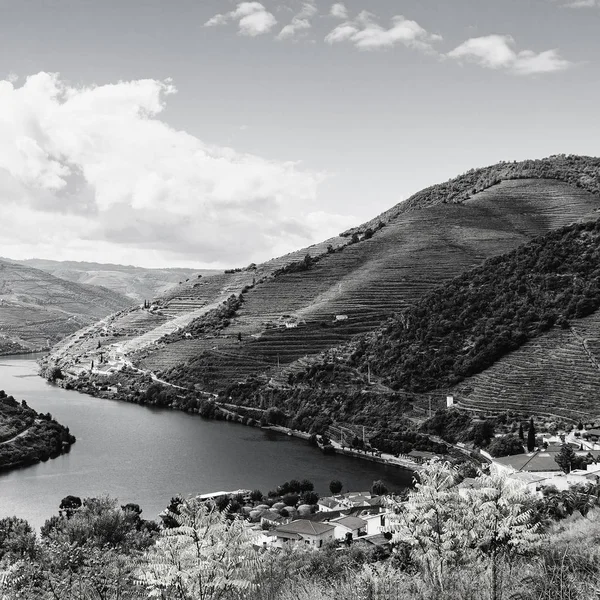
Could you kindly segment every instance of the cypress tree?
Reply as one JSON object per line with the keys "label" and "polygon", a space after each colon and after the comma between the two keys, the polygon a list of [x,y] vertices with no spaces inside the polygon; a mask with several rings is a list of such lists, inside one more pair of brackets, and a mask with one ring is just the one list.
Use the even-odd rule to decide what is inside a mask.
{"label": "cypress tree", "polygon": [[520,422],[518,435],[521,440],[524,441],[524,433],[523,424],[521,423]]}
{"label": "cypress tree", "polygon": [[535,439],[536,433],[533,420],[533,417],[531,417],[529,425],[527,440],[527,448],[529,452],[533,451],[535,448]]}

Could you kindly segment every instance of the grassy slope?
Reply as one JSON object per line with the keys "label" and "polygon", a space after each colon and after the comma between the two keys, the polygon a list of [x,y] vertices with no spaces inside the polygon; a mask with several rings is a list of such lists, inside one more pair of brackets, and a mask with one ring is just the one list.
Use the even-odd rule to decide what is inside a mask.
{"label": "grassy slope", "polygon": [[48,348],[48,340],[53,344],[80,328],[130,304],[130,300],[107,289],[73,283],[54,277],[46,272],[10,262],[0,261],[0,353],[10,353]]}

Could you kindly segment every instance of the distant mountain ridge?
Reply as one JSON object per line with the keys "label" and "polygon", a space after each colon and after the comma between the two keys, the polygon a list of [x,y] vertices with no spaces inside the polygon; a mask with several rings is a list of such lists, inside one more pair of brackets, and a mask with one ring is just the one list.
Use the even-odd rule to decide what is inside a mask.
{"label": "distant mountain ridge", "polygon": [[69,282],[51,275],[44,271],[0,259],[0,354],[11,354],[46,350],[66,336],[81,328],[131,304],[131,300],[106,288]]}
{"label": "distant mountain ridge", "polygon": [[25,260],[11,261],[45,271],[57,277],[77,283],[102,286],[122,295],[126,296],[137,302],[149,301],[156,297],[165,293],[172,287],[198,275],[208,276],[218,272],[209,269],[165,268],[148,268],[126,265],[78,261],[58,261],[34,258]]}
{"label": "distant mountain ridge", "polygon": [[[356,336],[374,331],[392,315],[414,305],[440,285],[481,265],[485,259],[501,256],[536,237],[573,223],[596,220],[600,206],[600,158],[561,156],[541,160],[499,164],[471,171],[448,182],[428,188],[370,221],[329,240],[267,262],[184,283],[157,300],[152,310],[133,309],[116,314],[56,346],[48,360],[74,375],[87,373],[91,360],[98,364],[97,346],[100,341],[107,368],[119,369],[125,359],[141,369],[150,369],[173,383],[227,394],[240,382],[250,381],[250,389],[259,389],[267,382],[260,400],[263,408],[270,395],[288,397],[297,390],[287,388],[289,378],[309,367],[322,352],[339,348]],[[364,373],[345,373],[358,394],[370,401],[387,403],[391,390],[384,385],[365,388]],[[233,294],[237,299],[234,312],[222,306]]]}

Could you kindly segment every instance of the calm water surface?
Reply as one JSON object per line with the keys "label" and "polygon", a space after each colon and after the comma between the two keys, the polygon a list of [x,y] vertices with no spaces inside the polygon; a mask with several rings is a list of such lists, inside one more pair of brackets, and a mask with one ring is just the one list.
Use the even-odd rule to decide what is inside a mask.
{"label": "calm water surface", "polygon": [[77,439],[69,453],[42,463],[0,475],[0,517],[17,514],[39,528],[48,517],[56,513],[61,499],[69,494],[84,497],[106,494],[118,498],[121,503],[134,502],[142,506],[145,518],[155,518],[175,494],[187,495],[242,488],[261,489],[264,493],[288,479],[310,479],[321,494],[327,493],[330,479],[340,479],[347,490],[368,489],[374,480],[383,479],[390,489],[401,489],[410,483],[412,473],[396,468],[341,456],[326,456],[303,440],[231,423],[204,420],[200,417],[176,411],[156,409],[96,398],[53,386],[37,375],[37,363],[30,357],[0,358],[0,387],[19,400],[25,399],[31,407],[40,412],[49,412],[62,424],[68,426]]}

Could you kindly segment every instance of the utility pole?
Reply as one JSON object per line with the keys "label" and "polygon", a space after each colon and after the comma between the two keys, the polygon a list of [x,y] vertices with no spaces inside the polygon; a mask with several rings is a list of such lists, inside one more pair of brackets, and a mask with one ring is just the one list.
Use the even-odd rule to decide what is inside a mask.
{"label": "utility pole", "polygon": [[368,383],[371,384],[371,375],[370,362],[368,362]]}

